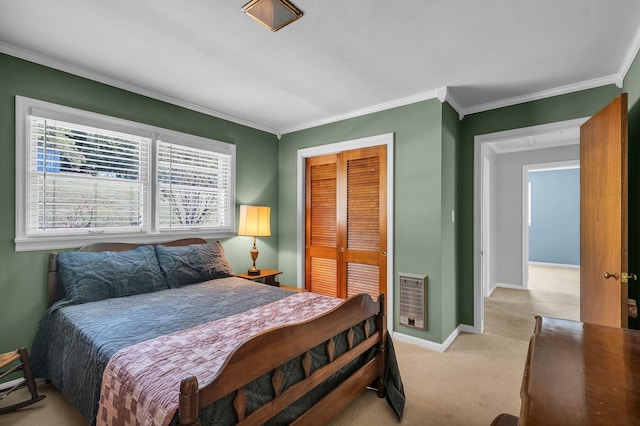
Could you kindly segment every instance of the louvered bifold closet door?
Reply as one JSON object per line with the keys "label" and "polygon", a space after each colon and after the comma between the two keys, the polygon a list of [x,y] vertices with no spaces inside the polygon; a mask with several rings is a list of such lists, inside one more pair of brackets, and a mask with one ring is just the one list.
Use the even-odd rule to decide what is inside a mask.
{"label": "louvered bifold closet door", "polygon": [[338,296],[337,255],[337,155],[328,155],[320,157],[310,158],[306,160],[306,194],[305,271],[306,286],[309,291],[330,296]]}
{"label": "louvered bifold closet door", "polygon": [[339,169],[338,212],[338,248],[343,260],[338,267],[339,272],[344,267],[345,285],[342,290],[341,297],[351,297],[360,293],[368,293],[375,301],[380,293],[386,293],[386,210],[386,145],[349,151],[341,153],[341,165]]}
{"label": "louvered bifold closet door", "polygon": [[386,146],[377,146],[306,159],[305,279],[307,290],[322,294],[345,298],[366,292],[376,299],[380,293],[386,294],[387,256],[386,250],[387,238]]}

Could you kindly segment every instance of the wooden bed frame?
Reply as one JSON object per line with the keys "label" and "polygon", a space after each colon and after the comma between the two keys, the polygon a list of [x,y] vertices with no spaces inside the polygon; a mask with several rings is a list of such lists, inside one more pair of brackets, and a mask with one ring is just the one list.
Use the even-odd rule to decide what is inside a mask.
{"label": "wooden bed frame", "polygon": [[[199,425],[199,413],[200,409],[237,390],[233,405],[240,424],[244,425],[263,424],[332,375],[370,349],[376,347],[375,356],[304,413],[292,425],[315,425],[327,423],[347,406],[368,386],[375,384],[379,398],[385,396],[386,351],[385,342],[387,332],[384,294],[375,303],[369,295],[361,294],[345,301],[327,313],[313,320],[272,329],[256,336],[236,348],[213,379],[201,387],[193,375],[183,379],[180,386],[178,417],[180,425]],[[250,413],[246,414],[246,400],[245,385],[272,371],[272,384],[275,398]],[[48,298],[50,305],[62,297],[62,290],[58,280],[57,253],[49,255]],[[283,364],[300,355],[305,377],[283,390]],[[124,251],[133,249],[143,244],[117,243],[97,243],[82,247],[79,251]],[[325,345],[329,363],[311,372],[311,349],[319,345]],[[348,350],[339,356],[334,356],[335,343],[332,338],[347,330]],[[204,239],[192,238],[160,243],[169,246],[179,246],[208,243]],[[353,327],[364,328],[365,340],[355,345]],[[372,334],[365,325],[367,318],[375,317],[376,332]]]}

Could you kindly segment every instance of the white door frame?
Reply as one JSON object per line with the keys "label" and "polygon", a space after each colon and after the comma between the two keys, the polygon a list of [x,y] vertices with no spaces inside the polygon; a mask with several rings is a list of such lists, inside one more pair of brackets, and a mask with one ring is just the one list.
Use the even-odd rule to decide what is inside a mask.
{"label": "white door frame", "polygon": [[[483,248],[482,241],[484,219],[483,218],[482,197],[483,159],[487,156],[488,143],[520,138],[529,137],[552,132],[574,131],[582,125],[589,117],[582,118],[522,128],[474,136],[474,230],[473,234],[474,260],[474,319],[473,332],[479,334],[483,333],[484,319],[484,301],[482,253]],[[493,256],[489,252],[487,256]],[[486,232],[491,233],[491,229]]]}
{"label": "white door frame", "polygon": [[393,256],[394,252],[393,222],[394,156],[394,133],[379,135],[307,148],[299,149],[297,153],[297,279],[300,288],[305,288],[305,213],[306,203],[305,193],[306,183],[305,162],[306,158],[314,157],[375,146],[386,145],[387,169],[387,257],[387,299],[386,297],[388,331],[392,334],[394,330],[393,326],[394,310],[393,312],[394,280]]}
{"label": "white door frame", "polygon": [[485,154],[483,155],[482,184],[482,194],[481,198],[482,206],[482,215],[483,221],[482,225],[481,246],[481,257],[483,297],[489,297],[491,292],[490,279],[490,270],[491,252],[490,248],[491,238],[491,229],[490,218],[491,213],[490,198],[491,194],[490,183],[490,179],[491,163]]}

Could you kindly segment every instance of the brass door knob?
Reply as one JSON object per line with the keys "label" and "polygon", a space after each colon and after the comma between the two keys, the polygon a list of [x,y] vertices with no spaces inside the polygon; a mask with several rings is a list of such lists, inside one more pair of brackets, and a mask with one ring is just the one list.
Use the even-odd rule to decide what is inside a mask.
{"label": "brass door knob", "polygon": [[604,278],[606,279],[613,278],[617,280],[619,276],[618,275],[617,273],[609,274],[611,273],[605,272],[604,274]]}

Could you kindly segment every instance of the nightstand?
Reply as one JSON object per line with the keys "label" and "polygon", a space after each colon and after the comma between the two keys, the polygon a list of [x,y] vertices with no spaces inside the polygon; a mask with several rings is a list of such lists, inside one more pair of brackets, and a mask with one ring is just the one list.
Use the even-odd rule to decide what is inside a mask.
{"label": "nightstand", "polygon": [[246,273],[237,274],[237,276],[248,280],[257,281],[264,280],[264,283],[268,285],[279,287],[280,283],[276,280],[276,276],[282,273],[282,271],[267,269],[261,269],[261,273],[258,275],[250,275]]}

